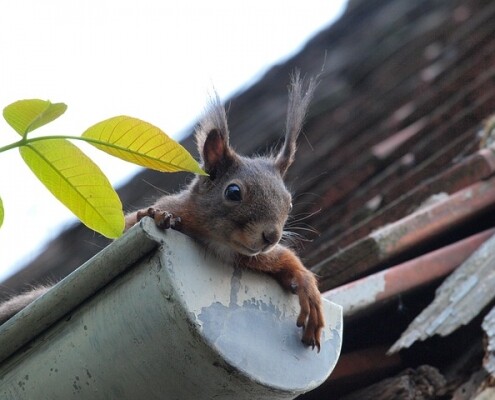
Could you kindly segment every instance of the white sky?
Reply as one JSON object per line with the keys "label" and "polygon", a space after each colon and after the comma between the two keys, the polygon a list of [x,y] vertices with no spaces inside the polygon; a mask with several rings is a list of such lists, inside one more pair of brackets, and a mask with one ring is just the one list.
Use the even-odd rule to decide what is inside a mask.
{"label": "white sky", "polygon": [[[92,124],[112,116],[126,114],[152,122],[176,139],[195,121],[203,108],[208,90],[214,86],[224,100],[268,69],[273,63],[281,61],[300,49],[307,39],[332,22],[344,9],[346,0],[253,0],[246,2],[227,0],[190,1],[142,0],[110,0],[88,1],[62,0],[16,0],[0,2],[0,108],[23,98],[39,98],[68,104],[68,110],[61,118],[38,130],[34,134],[58,134],[79,135]],[[43,245],[76,219],[42,186],[23,163],[17,149],[0,154],[0,193],[5,209],[5,221],[0,230],[0,282],[39,252]],[[123,182],[137,171],[137,167],[76,143],[102,168],[114,185]],[[0,147],[20,139],[2,118],[0,122]]]}

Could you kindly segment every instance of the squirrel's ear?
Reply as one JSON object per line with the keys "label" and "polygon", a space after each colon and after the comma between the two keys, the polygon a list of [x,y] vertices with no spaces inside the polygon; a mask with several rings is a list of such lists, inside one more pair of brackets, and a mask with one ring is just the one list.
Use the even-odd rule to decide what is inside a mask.
{"label": "squirrel's ear", "polygon": [[215,179],[222,170],[222,168],[228,168],[235,158],[235,154],[229,145],[229,134],[225,109],[221,103],[218,95],[214,93],[210,100],[204,116],[201,121],[196,130],[196,139],[199,153],[202,159],[205,171],[209,174],[211,179]]}
{"label": "squirrel's ear", "polygon": [[287,113],[285,136],[284,144],[275,159],[275,165],[283,176],[294,160],[296,149],[296,142],[303,125],[307,110],[317,84],[317,78],[311,78],[306,86],[304,80],[300,78],[300,74],[297,70],[293,75],[289,89],[289,97]]}
{"label": "squirrel's ear", "polygon": [[214,179],[231,165],[234,159],[234,155],[223,135],[217,129],[213,129],[207,134],[203,144],[202,155],[203,165],[205,170],[209,175],[212,180]]}

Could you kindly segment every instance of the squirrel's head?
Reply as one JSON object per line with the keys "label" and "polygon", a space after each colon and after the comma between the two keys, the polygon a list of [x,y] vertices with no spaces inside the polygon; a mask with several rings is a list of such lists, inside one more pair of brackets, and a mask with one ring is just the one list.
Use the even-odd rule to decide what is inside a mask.
{"label": "squirrel's head", "polygon": [[288,168],[293,162],[296,149],[296,141],[301,129],[309,102],[316,85],[315,80],[310,80],[305,90],[299,75],[295,74],[290,87],[288,111],[284,143],[278,153],[269,156],[249,158],[238,154],[229,146],[229,134],[225,110],[217,96],[211,103],[205,116],[197,129],[196,136],[203,167],[209,176],[198,176],[191,188],[194,193],[195,206],[204,208],[205,221],[200,221],[210,244],[218,249],[226,246],[228,250],[245,255],[252,256],[269,251],[280,241],[288,215],[292,207],[291,196],[283,180]]}

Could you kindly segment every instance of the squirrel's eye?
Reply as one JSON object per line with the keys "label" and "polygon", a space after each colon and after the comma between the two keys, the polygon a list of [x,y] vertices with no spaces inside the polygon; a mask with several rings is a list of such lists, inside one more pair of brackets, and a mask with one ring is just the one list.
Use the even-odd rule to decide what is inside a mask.
{"label": "squirrel's eye", "polygon": [[238,202],[242,200],[241,190],[239,186],[236,184],[229,184],[225,190],[224,195],[227,200],[232,201]]}

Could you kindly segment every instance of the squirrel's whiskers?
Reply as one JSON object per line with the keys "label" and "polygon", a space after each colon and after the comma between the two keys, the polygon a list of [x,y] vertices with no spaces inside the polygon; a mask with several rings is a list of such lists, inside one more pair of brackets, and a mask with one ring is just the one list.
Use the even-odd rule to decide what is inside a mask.
{"label": "squirrel's whiskers", "polygon": [[[224,261],[272,275],[284,288],[298,295],[301,309],[296,325],[303,328],[302,342],[319,350],[321,333],[324,323],[321,298],[314,275],[306,269],[294,251],[280,243],[281,239],[294,240],[300,235],[283,231],[292,207],[292,197],[284,182],[287,170],[295,159],[296,141],[301,131],[309,103],[316,86],[316,79],[310,79],[305,85],[299,74],[295,72],[290,87],[284,142],[278,153],[265,156],[247,157],[237,154],[230,145],[226,112],[217,95],[211,97],[206,113],[196,129],[196,139],[202,165],[208,176],[196,176],[185,189],[177,193],[161,197],[151,206],[126,215],[126,230],[145,216],[153,218],[157,226],[162,229],[172,228],[182,232],[196,240]],[[4,309],[0,305],[0,320],[15,312],[12,308]],[[34,299],[25,298],[16,304],[17,310]],[[310,228],[292,225],[294,229],[306,230]]]}

